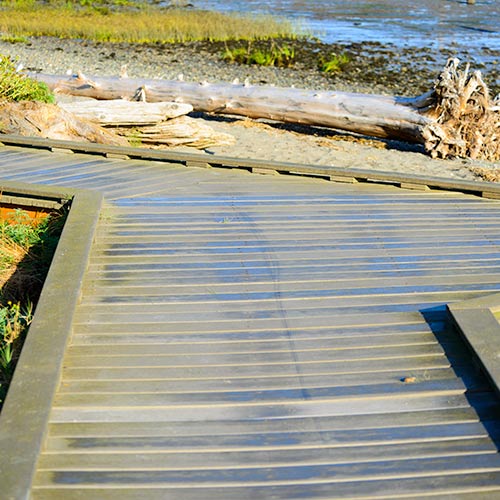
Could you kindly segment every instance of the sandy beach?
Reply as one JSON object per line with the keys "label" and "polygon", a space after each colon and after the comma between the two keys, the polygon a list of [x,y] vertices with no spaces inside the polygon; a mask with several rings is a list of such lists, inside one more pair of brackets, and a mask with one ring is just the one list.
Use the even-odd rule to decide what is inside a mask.
{"label": "sandy beach", "polygon": [[[57,74],[82,70],[88,75],[117,75],[121,67],[126,63],[129,75],[134,77],[176,79],[180,73],[188,81],[228,81],[249,79],[253,84],[336,90],[381,94],[401,94],[405,90],[414,94],[420,88],[429,88],[432,73],[414,70],[421,77],[413,87],[404,88],[402,79],[389,78],[387,85],[379,83],[376,74],[372,82],[360,79],[359,83],[354,82],[353,72],[331,78],[302,65],[295,68],[265,68],[224,63],[216,53],[201,45],[157,47],[99,44],[77,41],[45,39],[31,39],[29,43],[15,44],[0,42],[0,53],[9,55],[30,71]],[[294,126],[225,116],[212,116],[196,114],[196,119],[201,120],[217,130],[235,136],[235,145],[210,147],[199,152],[205,155],[217,154],[234,157],[263,159],[308,164],[402,172],[427,176],[469,180],[499,180],[500,162],[494,163],[467,159],[435,160],[426,155],[421,146],[395,141],[386,141],[367,138],[323,128]],[[193,148],[181,147],[176,149],[193,152]],[[368,55],[364,64],[371,63]],[[372,47],[375,52],[384,48]]]}

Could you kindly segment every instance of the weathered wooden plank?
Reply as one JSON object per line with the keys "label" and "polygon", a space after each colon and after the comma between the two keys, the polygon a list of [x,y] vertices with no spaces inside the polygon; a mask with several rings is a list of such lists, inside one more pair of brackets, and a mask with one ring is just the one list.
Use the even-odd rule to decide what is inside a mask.
{"label": "weathered wooden plank", "polygon": [[[202,333],[250,331],[255,330],[275,330],[304,329],[318,327],[335,327],[356,325],[360,326],[390,324],[422,323],[422,315],[417,311],[404,313],[381,313],[374,315],[343,315],[336,317],[327,316],[316,318],[313,323],[311,318],[296,318],[283,323],[283,319],[270,319],[260,323],[256,320],[250,320],[244,324],[240,321],[216,322],[203,324],[203,317],[189,321],[178,321],[155,323],[139,317],[139,322],[122,324],[111,322],[101,325],[83,324],[75,326],[76,333],[106,333],[110,334],[117,333],[123,334],[158,333],[170,333],[193,332]],[[143,301],[147,297],[142,297]]]}
{"label": "weathered wooden plank", "polygon": [[[407,205],[391,208],[390,203],[385,204],[377,208],[372,207],[363,214],[355,206],[346,208],[338,207],[313,208],[298,210],[293,207],[283,207],[279,210],[273,207],[263,207],[260,211],[252,210],[246,207],[233,207],[229,202],[218,207],[198,207],[190,211],[180,210],[176,213],[172,207],[167,210],[161,210],[155,207],[140,206],[135,213],[129,213],[129,207],[120,210],[114,209],[111,214],[129,223],[134,223],[145,221],[149,218],[150,223],[155,220],[165,223],[171,221],[173,225],[189,223],[194,227],[202,227],[207,224],[245,224],[245,216],[251,215],[254,223],[265,224],[280,221],[284,224],[303,222],[310,222],[322,223],[363,222],[367,227],[370,222],[381,223],[391,217],[403,219],[411,215],[417,221],[433,221],[435,216],[445,220],[458,221],[460,217],[466,217],[470,215],[472,219],[482,223],[494,222],[496,211],[494,206],[489,208],[471,206],[466,209],[462,209],[457,205],[436,211],[433,218],[428,211],[433,208],[432,204],[424,204],[417,209]],[[187,176],[193,178],[192,174]]]}
{"label": "weathered wooden plank", "polygon": [[[296,429],[283,432],[275,432],[247,433],[242,428],[240,434],[222,434],[221,424],[214,435],[207,432],[190,435],[163,435],[159,433],[150,436],[144,435],[136,437],[129,436],[75,437],[49,437],[45,451],[46,455],[71,454],[112,453],[155,452],[166,454],[177,452],[197,451],[201,454],[214,453],[224,453],[238,451],[257,452],[264,450],[339,449],[358,448],[359,456],[363,457],[363,451],[360,446],[382,446],[399,444],[442,443],[452,441],[461,442],[465,453],[470,441],[489,438],[488,432],[481,423],[456,423],[450,422],[449,425],[431,425],[427,423],[411,426],[359,429],[352,429],[348,432],[323,430],[319,433],[312,427],[307,431]],[[376,458],[383,459],[383,453]]]}
{"label": "weathered wooden plank", "polygon": [[245,366],[255,364],[262,366],[267,365],[282,364],[290,362],[300,363],[321,362],[342,362],[350,360],[392,358],[405,355],[409,357],[420,356],[435,356],[444,355],[444,351],[438,343],[427,345],[412,345],[376,347],[369,349],[359,349],[355,347],[340,349],[333,349],[299,350],[292,347],[288,350],[270,352],[228,353],[211,353],[210,358],[204,353],[188,353],[184,354],[174,353],[150,353],[107,354],[88,356],[84,355],[80,356],[68,353],[65,358],[65,364],[66,368],[91,367],[134,367],[143,366],[151,367],[164,366],[168,367],[194,365],[198,366],[237,365]]}
{"label": "weathered wooden plank", "polygon": [[[395,189],[371,188],[368,186],[336,186],[332,184],[325,189],[312,181],[302,180],[291,184],[303,184],[303,188],[294,189],[289,195],[280,188],[281,180],[273,179],[261,179],[250,176],[243,177],[250,187],[248,191],[240,190],[237,196],[219,190],[221,171],[196,171],[196,178],[201,173],[201,180],[210,180],[207,192],[194,191],[177,194],[170,194],[170,198],[160,191],[152,200],[124,196],[112,210],[117,214],[124,214],[134,210],[130,215],[139,216],[146,213],[172,214],[177,204],[180,213],[203,214],[228,210],[241,212],[245,210],[268,218],[277,213],[288,214],[291,218],[303,215],[317,217],[337,215],[341,217],[346,214],[353,217],[357,215],[356,207],[365,209],[367,217],[390,212],[390,206],[394,206],[394,214],[400,217],[405,210],[428,218],[424,208],[433,206],[437,214],[456,219],[458,214],[454,213],[453,209],[462,214],[468,214],[474,217],[478,214],[485,214],[495,210],[496,200],[484,200],[473,196],[409,193]],[[179,170],[178,164],[144,163],[134,160],[130,166],[143,165],[148,168],[171,169]],[[229,175],[230,184],[242,178],[238,172]],[[268,188],[257,195],[255,194],[261,184]],[[284,187],[292,180],[285,177]],[[359,192],[363,192],[363,198],[358,197]],[[223,180],[228,176],[224,170]],[[83,157],[74,157],[74,162]],[[216,200],[209,198],[217,194]],[[218,191],[211,192],[212,187]],[[271,209],[266,212],[265,207]]]}
{"label": "weathered wooden plank", "polygon": [[224,427],[216,421],[187,421],[157,422],[153,425],[148,422],[86,422],[50,423],[50,438],[73,438],[150,437],[174,437],[202,435],[212,436],[251,435],[297,432],[340,431],[347,436],[353,430],[357,431],[371,429],[394,429],[398,427],[414,427],[416,434],[421,426],[453,426],[457,424],[474,424],[479,422],[479,415],[470,405],[451,408],[426,410],[417,412],[411,411],[403,411],[395,413],[361,414],[344,416],[300,417],[284,418],[268,420],[233,419],[224,421]]}
{"label": "weathered wooden plank", "polygon": [[[291,320],[306,317],[314,318],[329,317],[335,314],[339,315],[395,313],[413,312],[415,308],[420,307],[429,310],[433,307],[435,316],[444,309],[441,302],[429,302],[404,303],[389,305],[355,305],[346,307],[341,305],[335,308],[316,306],[312,301],[303,305],[300,301],[285,301],[281,303],[281,308],[285,304],[290,306],[287,313],[283,313],[279,306],[270,302],[261,302],[262,309],[260,313],[248,307],[238,310],[237,306],[230,301],[226,301],[215,310],[211,309],[210,303],[202,303],[196,315],[189,313],[189,303],[180,304],[179,310],[170,305],[164,308],[160,305],[152,305],[148,306],[149,316],[147,323],[183,322],[203,317],[206,322],[218,322],[222,325],[227,322],[242,321],[246,320],[250,321],[255,320],[254,325],[273,320],[286,318]],[[87,306],[75,320],[75,325],[99,325],[110,323],[109,315],[113,313],[116,317],[114,323],[124,324],[142,322],[136,312],[141,308],[136,305],[130,311],[126,306],[114,304],[110,307],[110,313],[106,314],[105,304],[97,305]]]}
{"label": "weathered wooden plank", "polygon": [[263,404],[273,405],[295,403],[300,404],[311,400],[318,403],[325,401],[333,402],[343,400],[348,405],[354,400],[363,399],[367,400],[416,397],[427,397],[430,393],[434,396],[444,394],[454,395],[463,393],[465,389],[462,383],[457,380],[444,380],[426,381],[422,380],[417,383],[396,382],[378,385],[370,384],[363,386],[329,387],[270,390],[224,391],[208,393],[204,392],[180,393],[159,392],[102,394],[70,393],[59,394],[54,401],[54,408],[78,407],[146,407],[157,406],[172,407],[188,405],[204,405],[257,406]]}
{"label": "weathered wooden plank", "polygon": [[[380,268],[374,269],[373,264],[365,264],[357,263],[350,266],[326,266],[308,267],[304,266],[292,267],[281,267],[279,271],[280,278],[284,281],[289,281],[293,278],[297,281],[303,281],[305,277],[313,281],[320,278],[324,280],[347,279],[390,277],[398,278],[427,277],[433,276],[437,279],[442,276],[458,275],[463,276],[472,276],[488,273],[497,274],[500,270],[500,262],[494,261],[486,261],[482,264],[466,263],[462,265],[451,264],[445,270],[437,264],[415,264],[414,269],[408,264],[395,265],[388,262],[379,264]],[[188,268],[177,269],[170,267],[135,268],[131,266],[127,269],[109,270],[105,273],[93,268],[86,273],[85,282],[90,283],[98,281],[106,282],[114,285],[131,283],[135,280],[149,283],[154,282],[200,285],[205,285],[218,280],[223,283],[236,283],[257,282],[267,280],[273,272],[272,268],[262,266],[250,268],[240,267],[230,267],[226,269],[215,267],[197,267],[195,272]],[[422,302],[439,301],[437,296],[430,297],[422,294],[418,296]],[[408,297],[406,301],[416,303],[415,299]],[[393,299],[386,299],[388,304],[392,304]],[[447,302],[445,297],[441,302]]]}
{"label": "weathered wooden plank", "polygon": [[108,368],[104,367],[94,368],[65,368],[64,373],[65,380],[115,380],[172,379],[206,379],[262,377],[272,377],[295,376],[299,373],[304,376],[327,374],[340,376],[346,374],[359,374],[364,373],[368,378],[370,373],[401,371],[401,377],[410,376],[416,370],[446,368],[450,367],[450,361],[444,355],[428,356],[409,357],[405,359],[385,357],[378,359],[363,359],[340,363],[333,360],[315,363],[305,363],[300,365],[300,372],[298,372],[299,366],[292,363],[285,363],[281,365],[247,366],[236,365],[222,366],[202,366],[158,367],[152,368],[148,367],[132,368],[122,367]]}
{"label": "weathered wooden plank", "polygon": [[[500,358],[500,324],[490,308],[484,307],[475,307],[467,308],[466,302],[461,304],[449,306],[450,311],[454,322],[470,348],[474,356],[490,380],[498,395],[500,395],[500,368],[498,362]],[[496,295],[494,301],[496,307],[499,297]]]}
{"label": "weathered wooden plank", "polygon": [[51,422],[68,422],[76,419],[80,422],[154,422],[183,420],[188,421],[199,420],[202,411],[204,420],[222,422],[226,420],[246,418],[251,419],[268,419],[298,416],[350,415],[360,413],[369,414],[399,412],[403,408],[408,411],[417,411],[470,406],[464,395],[452,395],[448,394],[436,395],[430,394],[424,397],[360,399],[352,400],[346,405],[346,401],[299,401],[274,405],[269,404],[255,405],[200,405],[138,407],[63,407],[53,408]]}
{"label": "weathered wooden plank", "polygon": [[171,452],[162,444],[146,452],[137,453],[134,447],[128,453],[121,448],[106,448],[105,453],[100,453],[91,446],[79,453],[73,447],[68,454],[61,451],[42,454],[38,465],[38,471],[65,471],[78,470],[82,471],[105,470],[111,471],[152,470],[183,470],[208,468],[212,469],[231,468],[238,463],[244,463],[248,467],[260,468],[264,464],[273,464],[277,466],[294,466],[320,464],[335,464],[358,463],[383,460],[398,460],[467,455],[490,454],[496,451],[490,438],[480,438],[422,441],[416,443],[406,442],[399,444],[386,444],[379,442],[374,445],[364,444],[362,450],[357,446],[352,447],[320,444],[312,443],[308,446],[292,446],[281,449],[271,449],[265,445],[253,450],[218,450],[200,452],[198,447],[182,450],[172,446]]}
{"label": "weathered wooden plank", "polygon": [[[372,311],[381,308],[378,312],[384,311],[400,311],[412,308],[421,310],[440,307],[444,310],[444,303],[474,298],[483,294],[482,290],[469,293],[461,291],[453,293],[408,294],[408,295],[339,297],[334,302],[328,298],[305,297],[300,299],[281,299],[280,304],[293,315],[296,312],[312,310],[326,310],[332,313],[347,313],[365,308]],[[193,313],[192,305],[179,303],[147,304],[132,304],[125,306],[121,304],[95,303],[89,304],[87,300],[81,304],[75,318],[75,323],[106,323],[110,315],[114,316],[118,322],[128,322],[127,317],[136,318],[139,313],[147,314],[150,319],[159,319],[168,314],[173,314],[180,319],[184,315]],[[197,314],[206,313],[225,315],[229,317],[254,317],[260,311],[262,317],[273,315],[277,308],[272,302],[264,300],[251,302],[234,304],[230,301],[218,302],[216,309],[212,303],[198,303],[196,309]],[[374,331],[375,336],[380,332]]]}
{"label": "weathered wooden plank", "polygon": [[[419,322],[409,324],[391,324],[372,325],[332,328],[334,327],[302,329],[289,329],[269,332],[265,331],[224,332],[206,333],[191,332],[179,333],[144,333],[139,336],[117,333],[107,334],[106,332],[81,334],[74,332],[72,345],[103,345],[102,350],[107,344],[122,345],[142,343],[169,344],[178,342],[183,343],[249,342],[254,342],[258,341],[271,342],[283,340],[288,341],[308,341],[312,339],[336,339],[350,337],[357,339],[362,343],[366,337],[388,334],[395,336],[408,332],[425,333],[432,331],[430,326]],[[432,325],[433,333],[446,341],[447,337],[443,332],[444,328],[438,328],[437,324]]]}
{"label": "weathered wooden plank", "polygon": [[[305,261],[314,260],[317,267],[326,262],[337,261],[345,259],[347,253],[351,254],[353,259],[371,259],[374,264],[380,261],[384,261],[413,258],[417,261],[421,258],[426,261],[431,258],[445,261],[459,259],[497,258],[497,253],[487,246],[479,247],[470,245],[459,247],[439,247],[426,250],[425,248],[411,249],[406,248],[386,250],[380,249],[361,249],[347,248],[343,250],[334,250],[327,248],[298,252],[294,252],[292,247],[285,251],[272,251],[273,261],[279,261],[286,265],[300,264],[304,265]],[[183,252],[154,255],[148,255],[143,252],[138,252],[134,255],[96,256],[93,261],[93,265],[105,265],[113,269],[112,265],[133,266],[140,268],[149,267],[160,264],[193,265],[213,265],[218,264],[227,267],[237,264],[241,265],[242,254],[237,252],[229,252],[209,254],[198,252],[192,252],[187,255]],[[260,252],[243,252],[249,265],[270,266],[270,261]],[[376,251],[383,253],[377,257]]]}
{"label": "weathered wooden plank", "polygon": [[196,283],[180,283],[176,280],[152,279],[146,283],[140,280],[129,280],[124,283],[118,282],[104,278],[95,282],[87,282],[86,288],[90,292],[100,296],[104,291],[108,294],[126,295],[143,292],[147,294],[158,295],[163,294],[168,295],[203,294],[207,290],[214,294],[237,294],[238,292],[246,294],[274,291],[279,286],[279,293],[307,291],[312,295],[325,290],[352,290],[370,288],[390,293],[391,288],[396,288],[404,284],[408,289],[412,286],[421,287],[430,284],[436,286],[470,285],[491,284],[500,281],[500,275],[493,272],[486,273],[468,274],[438,275],[432,280],[427,276],[416,276],[410,277],[403,273],[395,276],[385,277],[381,276],[369,277],[365,275],[341,278],[335,275],[331,278],[324,277],[310,278],[284,278],[270,266],[268,275],[258,280],[234,283],[219,279],[200,284]]}
{"label": "weathered wooden plank", "polygon": [[[175,356],[179,355],[218,354],[268,353],[293,350],[294,351],[304,351],[327,350],[338,351],[348,349],[368,349],[416,345],[425,346],[433,346],[437,344],[437,339],[432,332],[418,332],[372,335],[365,338],[356,337],[327,338],[294,338],[287,333],[271,341],[248,340],[195,342],[188,340],[184,341],[164,341],[152,344],[138,340],[137,345],[121,344],[113,341],[106,348],[106,356],[123,356],[166,355]],[[71,344],[67,350],[67,355],[71,357],[103,356],[103,346],[97,345],[85,345]],[[450,335],[446,340],[450,341]]]}
{"label": "weathered wooden plank", "polygon": [[[433,256],[410,256],[406,257],[388,256],[354,258],[350,260],[345,257],[330,260],[324,259],[282,260],[280,267],[284,272],[292,272],[297,269],[302,270],[309,268],[313,272],[317,272],[324,267],[328,270],[341,269],[345,266],[359,268],[360,272],[366,269],[380,268],[382,270],[404,270],[411,269],[414,265],[417,269],[430,265],[443,266],[443,262],[451,266],[462,266],[475,265],[480,259],[487,265],[498,261],[494,253],[479,255],[473,252],[468,254]],[[212,262],[200,259],[187,263],[182,263],[169,261],[159,262],[150,262],[119,263],[90,262],[89,267],[89,273],[103,273],[106,278],[116,277],[118,273],[157,272],[168,272],[173,277],[184,274],[188,276],[195,276],[200,272],[215,272],[222,276],[247,269],[249,273],[269,273],[269,261],[253,259],[245,260],[244,264],[241,260]]]}
{"label": "weathered wooden plank", "polygon": [[440,496],[468,500],[494,498],[500,494],[500,473],[493,471],[482,472],[470,471],[470,474],[446,474],[441,477],[434,475],[425,475],[417,477],[405,477],[362,480],[358,477],[355,481],[336,482],[326,479],[320,479],[302,484],[298,483],[289,484],[258,486],[248,484],[243,488],[239,485],[214,486],[210,485],[177,487],[173,485],[163,486],[147,484],[141,487],[137,485],[132,489],[117,484],[108,486],[103,490],[102,485],[77,489],[70,484],[53,487],[35,487],[33,494],[36,500],[80,500],[97,496],[103,500],[115,499],[118,495],[122,500],[134,500],[138,497],[147,500],[156,500],[175,497],[184,500],[198,500],[202,494],[206,499],[231,499],[238,498],[251,500],[268,496],[278,499],[321,498],[352,498],[353,494],[357,496],[363,495],[370,498],[420,498]]}
{"label": "weathered wooden plank", "polygon": [[[251,390],[290,389],[304,388],[364,385],[391,383],[404,381],[400,370],[378,373],[373,373],[368,380],[366,374],[345,374],[341,376],[325,374],[308,376],[304,375],[293,375],[280,377],[236,378],[205,380],[195,379],[191,380],[185,379],[128,380],[125,387],[123,382],[118,380],[65,380],[59,389],[60,394],[71,393],[80,393],[91,394],[95,393],[112,394],[160,392],[167,393],[199,392]],[[452,379],[457,376],[451,368],[440,368],[432,369],[413,370],[410,375],[415,382]],[[485,388],[487,385],[482,377],[476,377],[478,381],[467,380],[467,386],[472,389]]]}
{"label": "weathered wooden plank", "polygon": [[434,241],[477,241],[483,239],[486,232],[490,237],[495,234],[500,234],[500,225],[490,224],[486,229],[465,228],[448,228],[440,231],[430,232],[422,229],[403,231],[395,229],[391,231],[371,228],[370,235],[366,234],[365,228],[353,228],[349,229],[335,228],[336,237],[331,236],[326,226],[321,230],[300,231],[294,228],[289,228],[285,231],[267,230],[258,234],[254,232],[229,229],[216,231],[217,227],[212,230],[190,231],[183,234],[170,233],[157,228],[143,228],[138,226],[129,230],[123,228],[119,230],[112,226],[106,229],[108,234],[99,234],[99,240],[96,244],[96,249],[104,249],[111,245],[116,248],[126,248],[136,244],[140,246],[146,245],[158,248],[165,248],[178,246],[182,248],[189,248],[197,245],[201,245],[206,248],[218,247],[222,248],[233,247],[243,244],[250,246],[285,246],[289,244],[307,244],[311,243],[336,244],[355,242],[368,244],[383,241],[388,243],[415,242],[427,240],[432,236]]}
{"label": "weathered wooden plank", "polygon": [[[413,477],[450,475],[459,473],[466,469],[469,473],[500,472],[500,457],[495,453],[477,455],[407,460],[382,460],[378,462],[359,464],[336,464],[334,470],[332,465],[317,465],[294,467],[264,467],[256,469],[233,469],[227,470],[197,469],[185,471],[128,471],[124,472],[108,471],[82,471],[38,472],[36,482],[39,487],[78,482],[85,485],[111,485],[122,484],[131,487],[142,484],[170,486],[172,483],[184,486],[198,484],[206,487],[209,485],[230,486],[246,484],[250,485],[283,484],[302,484],[318,478],[335,476],[334,482],[340,481],[355,480],[360,477],[364,480],[389,479],[396,477],[406,478]],[[418,473],[414,472],[418,460]]]}
{"label": "weathered wooden plank", "polygon": [[[323,240],[301,243],[293,241],[276,243],[274,246],[272,241],[262,240],[257,240],[250,243],[246,241],[238,241],[230,243],[208,245],[190,244],[176,245],[169,242],[163,243],[157,242],[153,243],[121,244],[106,244],[101,247],[96,247],[96,252],[100,252],[102,258],[115,257],[167,255],[174,256],[178,255],[187,256],[204,254],[213,258],[218,255],[229,256],[233,254],[244,255],[251,255],[255,253],[270,252],[277,256],[291,252],[295,249],[298,254],[305,253],[314,254],[318,252],[333,256],[342,252],[353,251],[360,255],[366,255],[370,252],[377,251],[390,253],[403,250],[407,252],[412,251],[417,255],[430,243],[424,239],[392,241],[388,239],[386,241],[376,238],[370,241],[366,239],[359,241],[355,238],[343,240],[339,238],[336,242]],[[442,248],[450,251],[464,250],[471,247],[479,249],[483,246],[488,246],[483,237],[475,239],[467,239],[437,240]],[[490,235],[492,245],[497,244],[500,239],[500,235]]]}

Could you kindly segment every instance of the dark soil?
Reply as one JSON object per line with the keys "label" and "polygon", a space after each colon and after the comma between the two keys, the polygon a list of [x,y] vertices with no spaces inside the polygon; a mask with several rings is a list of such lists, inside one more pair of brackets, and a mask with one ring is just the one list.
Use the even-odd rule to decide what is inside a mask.
{"label": "dark soil", "polygon": [[[333,84],[373,87],[384,87],[388,93],[399,95],[418,95],[429,90],[449,58],[455,57],[456,53],[449,49],[443,49],[437,52],[425,47],[417,50],[410,48],[399,49],[393,45],[373,42],[338,44],[326,44],[319,41],[296,39],[284,39],[279,41],[267,40],[252,42],[251,48],[263,51],[269,51],[277,47],[293,47],[295,54],[295,62],[292,67],[299,71],[316,72],[320,73],[319,64],[321,60],[328,60],[341,54],[347,55],[349,62],[341,67],[341,71],[327,74],[323,73]],[[480,70],[494,97],[500,92],[500,72],[497,64],[484,64],[469,60],[472,70]],[[214,55],[220,55],[228,48],[233,49],[239,47],[248,48],[248,42],[234,41],[230,42],[197,42],[185,46],[198,52],[202,51]],[[485,48],[489,55],[500,59],[500,52]]]}

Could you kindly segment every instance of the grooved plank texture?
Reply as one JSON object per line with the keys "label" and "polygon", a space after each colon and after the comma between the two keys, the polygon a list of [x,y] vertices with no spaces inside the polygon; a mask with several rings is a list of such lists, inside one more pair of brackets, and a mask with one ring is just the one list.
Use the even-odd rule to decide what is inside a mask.
{"label": "grooved plank texture", "polygon": [[97,158],[78,154],[68,156],[3,148],[0,153],[0,172],[5,178],[101,190],[106,198],[65,357],[62,378],[52,410],[47,441],[40,458],[31,496],[36,499],[345,498],[393,498],[466,495],[500,496],[500,458],[497,452],[500,408],[496,394],[473,363],[464,343],[446,321],[446,304],[500,291],[500,202],[465,195],[428,191],[406,191],[393,187],[268,176],[140,161]]}

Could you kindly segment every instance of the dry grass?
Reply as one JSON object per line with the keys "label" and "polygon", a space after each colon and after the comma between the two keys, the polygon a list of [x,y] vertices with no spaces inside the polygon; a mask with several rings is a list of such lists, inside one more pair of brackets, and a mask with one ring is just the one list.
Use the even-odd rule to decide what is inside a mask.
{"label": "dry grass", "polygon": [[0,10],[0,32],[12,37],[31,36],[48,36],[62,38],[82,39],[105,42],[155,43],[187,42],[204,40],[217,41],[241,39],[261,39],[294,35],[294,29],[289,22],[269,16],[244,16],[202,11],[178,9],[161,10],[153,8],[134,11],[127,10],[104,13],[94,9],[77,10],[60,7],[41,7],[36,5],[20,8],[6,6]]}
{"label": "dry grass", "polygon": [[5,283],[11,279],[16,270],[18,263],[24,259],[28,251],[26,248],[7,238],[2,238],[0,241],[0,290],[4,287]]}

